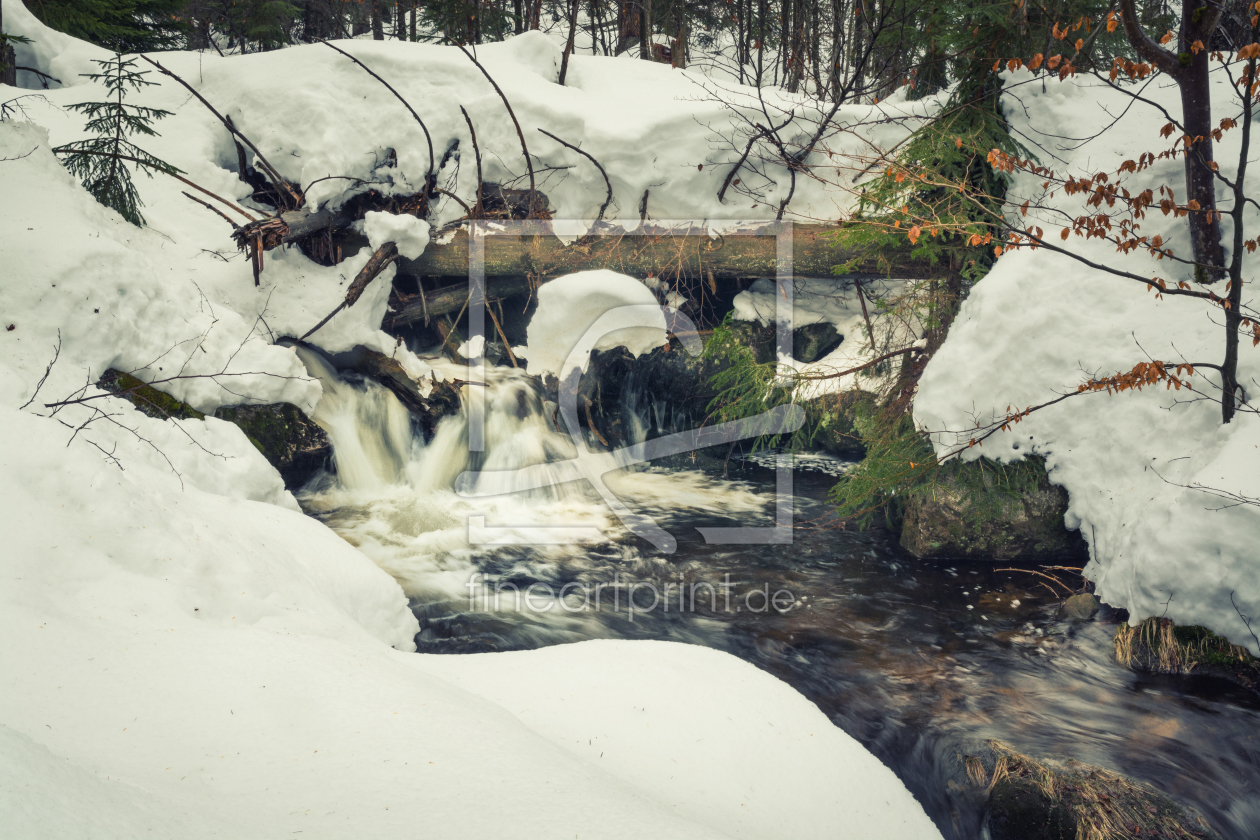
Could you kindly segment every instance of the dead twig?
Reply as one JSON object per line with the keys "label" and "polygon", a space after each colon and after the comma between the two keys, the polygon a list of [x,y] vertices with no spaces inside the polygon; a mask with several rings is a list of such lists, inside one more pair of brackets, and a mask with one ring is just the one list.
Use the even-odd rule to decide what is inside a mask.
{"label": "dead twig", "polygon": [[380,246],[356,276],[347,291],[345,300],[309,331],[299,339],[303,341],[327,323],[339,312],[353,305],[360,297],[368,285],[391,263],[398,258],[398,251],[395,242],[386,242]]}
{"label": "dead twig", "polygon": [[408,102],[385,80],[352,55],[326,41],[319,42],[348,58],[387,88],[407,109],[422,129],[428,146],[429,158],[429,167],[425,180],[426,193],[431,192],[436,180],[436,171],[434,149],[431,137],[424,122]]}
{"label": "dead twig", "polygon": [[481,155],[473,123],[464,107],[461,104],[460,108],[469,130],[475,156],[477,175],[476,199],[474,207],[475,213],[470,212],[470,218],[481,218],[484,214],[482,203],[482,190],[483,180]]}
{"label": "dead twig", "polygon": [[181,192],[188,198],[217,214],[230,224],[236,230],[241,230],[240,226],[224,213],[217,208],[207,202],[193,196],[185,191]]}
{"label": "dead twig", "polygon": [[515,126],[522,149],[529,175],[530,189],[528,217],[533,217],[535,197],[537,193],[534,169],[521,126],[507,98],[497,83],[480,62],[463,45],[456,45],[482,73],[498,94]]}
{"label": "dead twig", "polygon": [[553,134],[541,128],[537,128],[540,132],[564,146],[576,152],[590,160],[599,171],[605,182],[607,192],[606,199],[599,211],[596,222],[602,221],[607,208],[612,201],[613,193],[611,183],[605,170],[592,155],[578,147],[565,141]]}
{"label": "dead twig", "polygon": [[506,335],[500,323],[493,310],[493,306],[486,304],[485,309],[489,314],[494,325],[504,345],[505,351],[507,352],[509,359],[514,367],[519,367]]}
{"label": "dead twig", "polygon": [[287,181],[278,172],[252,142],[221,114],[194,88],[187,82],[177,75],[146,55],[140,54],[141,58],[154,66],[162,73],[172,78],[184,87],[221,121],[228,130],[248,146],[255,154],[257,161],[263,165],[278,190],[288,194],[293,201],[293,208],[301,206],[302,200]]}

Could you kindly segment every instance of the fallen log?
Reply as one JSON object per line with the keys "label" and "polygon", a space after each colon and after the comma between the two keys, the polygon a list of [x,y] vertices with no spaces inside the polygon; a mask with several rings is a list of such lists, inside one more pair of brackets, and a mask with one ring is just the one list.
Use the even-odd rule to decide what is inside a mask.
{"label": "fallen log", "polygon": [[[528,293],[539,284],[564,274],[595,269],[610,269],[636,277],[683,278],[722,280],[775,276],[776,272],[776,242],[773,236],[728,236],[712,239],[704,235],[623,235],[593,236],[567,245],[552,235],[522,236],[495,235],[484,238],[484,261],[487,301]],[[393,326],[402,326],[455,312],[463,307],[468,297],[468,235],[462,229],[446,244],[430,244],[417,260],[398,259],[399,276],[436,277],[450,281],[433,291],[406,301],[393,317]],[[837,247],[829,233],[838,230],[835,226],[795,225],[793,235],[792,273],[797,276],[831,277],[833,267],[861,257],[860,251]],[[849,274],[920,279],[942,274],[925,260],[910,258],[908,245],[903,250],[862,259]]]}

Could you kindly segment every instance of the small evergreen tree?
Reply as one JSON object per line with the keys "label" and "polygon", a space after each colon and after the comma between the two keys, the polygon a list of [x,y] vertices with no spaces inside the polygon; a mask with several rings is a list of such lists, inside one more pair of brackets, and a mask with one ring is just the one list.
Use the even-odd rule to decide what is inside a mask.
{"label": "small evergreen tree", "polygon": [[99,202],[116,210],[128,221],[142,227],[146,222],[138,209],[142,204],[126,165],[130,163],[151,178],[153,169],[169,174],[183,174],[180,170],[158,159],[131,142],[127,137],[135,135],[159,136],[149,123],[171,115],[168,111],[123,103],[128,87],[138,92],[143,86],[156,84],[143,79],[147,72],[133,70],[136,61],[117,54],[114,59],[94,62],[102,67],[103,73],[81,74],[93,81],[104,82],[109,93],[110,101],[77,103],[68,107],[88,116],[86,130],[98,136],[58,147],[55,152],[63,157],[65,166]]}

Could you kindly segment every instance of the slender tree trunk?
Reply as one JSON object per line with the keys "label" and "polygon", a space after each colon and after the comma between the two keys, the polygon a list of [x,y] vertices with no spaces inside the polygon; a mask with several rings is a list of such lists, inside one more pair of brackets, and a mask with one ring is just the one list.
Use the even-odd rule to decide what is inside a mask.
{"label": "slender tree trunk", "polygon": [[558,78],[558,84],[564,87],[569,60],[574,48],[580,0],[571,0],[571,5],[567,43],[562,56],[562,60]]}
{"label": "slender tree trunk", "polygon": [[1178,85],[1182,103],[1182,123],[1190,143],[1184,154],[1187,200],[1196,202],[1199,209],[1190,211],[1188,217],[1193,257],[1196,263],[1195,279],[1200,282],[1215,282],[1224,276],[1224,261],[1219,220],[1216,208],[1214,177],[1212,171],[1213,153],[1208,44],[1221,16],[1221,8],[1208,0],[1183,0],[1179,52],[1175,54],[1157,44],[1142,28],[1137,17],[1134,0],[1121,0],[1121,14],[1126,36],[1140,56],[1174,79]]}
{"label": "slender tree trunk", "polygon": [[[0,84],[16,87],[16,53],[14,47],[7,45],[0,49]],[[2,6],[0,8],[0,32],[3,32]]]}
{"label": "slender tree trunk", "polygon": [[640,28],[640,58],[644,60],[653,60],[652,32],[653,28],[653,5],[652,0],[640,0],[641,17]]}
{"label": "slender tree trunk", "polygon": [[372,0],[371,7],[371,26],[374,40],[384,40],[382,15],[381,0]]}

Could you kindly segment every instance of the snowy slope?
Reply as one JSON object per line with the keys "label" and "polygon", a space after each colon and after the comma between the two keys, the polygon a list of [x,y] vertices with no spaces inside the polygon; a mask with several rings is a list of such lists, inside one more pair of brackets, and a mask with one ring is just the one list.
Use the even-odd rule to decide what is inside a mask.
{"label": "snowy slope", "polygon": [[[156,380],[176,369],[197,376],[165,387],[203,410],[243,401],[287,400],[310,410],[322,394],[293,353],[270,340],[305,329],[331,310],[366,254],[333,269],[318,268],[295,252],[269,254],[261,288],[253,288],[248,266],[226,246],[226,224],[182,197],[170,180],[137,179],[151,227],[136,229],[93,201],[62,169],[49,147],[78,137],[79,118],[56,107],[99,95],[87,84],[24,101],[30,123],[0,122],[0,194],[23,200],[0,202],[0,323],[0,405],[0,501],[5,531],[0,573],[0,824],[6,837],[414,837],[778,837],[776,815],[789,815],[801,836],[939,837],[914,799],[882,765],[787,685],[729,656],[689,646],[634,643],[570,646],[526,654],[431,660],[413,653],[417,624],[396,581],[325,526],[298,513],[275,473],[235,426],[220,421],[153,421],[114,397],[94,401],[109,417],[82,406],[48,408],[113,366]],[[364,124],[333,101],[324,85],[359,85],[363,79],[332,69],[324,49],[219,61],[191,54],[164,57],[236,111],[293,176],[350,162],[362,168]],[[221,130],[180,89],[164,84],[145,103],[178,111],[150,148],[217,193],[241,197]],[[21,57],[72,83],[99,51],[41,28],[12,0],[5,3],[5,25],[37,40]],[[389,274],[319,334],[330,350],[361,343],[395,349],[380,327]],[[418,94],[469,83],[463,65],[443,76],[441,60],[411,67]],[[607,762],[569,748],[583,733],[618,739]],[[388,111],[377,125],[397,132],[390,142],[414,141],[410,125]],[[632,719],[627,700],[651,699],[653,730]],[[708,773],[681,790],[669,779],[677,765]],[[285,71],[310,81],[295,101]],[[414,374],[428,370],[420,359],[398,351]],[[0,102],[23,92],[0,88]]]}
{"label": "snowy slope", "polygon": [[[572,55],[565,87],[556,84],[562,51],[546,34],[529,31],[505,42],[477,46],[477,55],[510,100],[539,173],[538,188],[549,196],[558,219],[591,219],[607,195],[603,178],[588,160],[537,132],[540,127],[584,149],[601,162],[612,182],[614,198],[607,218],[637,218],[640,198],[650,188],[650,219],[772,219],[790,184],[784,168],[767,170],[775,182],[758,202],[715,197],[743,144],[731,145],[732,126],[765,121],[754,90],[652,62]],[[325,176],[369,177],[391,148],[398,153],[398,168],[390,172],[400,190],[414,192],[430,162],[427,143],[419,126],[388,90],[345,57],[319,44],[224,59],[213,53],[177,52],[154,56],[190,83],[250,137],[284,176],[305,185]],[[438,160],[456,139],[463,159],[449,162],[441,174],[443,186],[470,202],[476,185],[469,135],[459,108],[465,106],[476,128],[486,181],[529,186],[516,129],[491,85],[458,49],[393,41],[356,40],[337,43],[394,85],[426,122]],[[226,131],[182,87],[154,72],[148,80],[162,83],[139,94],[136,102],[177,112],[159,126],[164,137],[147,142],[154,154],[189,171],[192,179],[221,194],[245,195],[233,174],[237,157]],[[101,51],[44,29],[20,4],[6,0],[6,28],[37,40],[33,46],[18,45],[19,64],[39,67],[71,87],[45,92],[55,106],[92,97],[95,87],[75,75],[96,70],[88,59],[105,57]],[[865,155],[896,143],[938,104],[937,99],[895,104],[896,97],[879,106],[855,105],[842,108],[824,146],[832,152]],[[841,218],[852,197],[802,175],[787,217],[820,220]],[[145,197],[164,219],[172,214],[226,237],[224,223],[182,197],[174,183],[142,184]],[[796,114],[783,139],[804,141],[816,128],[816,104],[768,88],[764,93],[771,114]],[[80,137],[81,118],[30,103],[32,118],[51,129],[56,144]],[[348,182],[332,180],[316,185],[307,196],[312,207],[339,195]],[[463,215],[457,204],[445,201],[436,223]],[[816,162],[829,160],[821,150]]]}
{"label": "snowy slope", "polygon": [[[1260,559],[1254,550],[1260,529],[1260,507],[1235,505],[1185,485],[1198,485],[1260,498],[1260,417],[1242,412],[1227,426],[1221,426],[1219,405],[1161,386],[1146,391],[1080,396],[1037,413],[964,454],[1010,461],[1031,453],[1045,455],[1051,481],[1069,489],[1068,528],[1079,528],[1092,550],[1086,573],[1106,602],[1129,609],[1134,621],[1163,614],[1181,623],[1206,625],[1260,654],[1260,646],[1241,616],[1260,617]],[[1109,376],[1151,359],[1220,363],[1225,350],[1219,312],[1183,298],[1156,299],[1142,284],[1109,276],[1059,254],[1022,250],[1005,254],[969,295],[944,345],[923,374],[915,404],[916,420],[935,437],[938,454],[951,451],[975,424],[1071,391],[1092,375]],[[1042,140],[1042,163],[1060,171],[1115,172],[1122,161],[1164,148],[1158,130],[1167,121],[1156,109],[1128,99],[1085,79],[1042,85],[1021,71],[1004,105],[1021,141]],[[1174,266],[1139,254],[1121,260],[1109,244],[1073,237],[1069,247],[1093,260],[1181,280]],[[1182,161],[1163,161],[1125,182],[1133,193],[1167,184],[1185,198]],[[1143,221],[1142,234],[1163,236],[1178,254],[1190,254],[1186,224],[1154,212]],[[1240,378],[1252,399],[1259,392],[1260,354],[1244,337],[1240,354]],[[1238,131],[1216,145],[1215,157],[1227,177],[1237,169]],[[1040,179],[1019,175],[1008,199],[1013,206],[1038,193]],[[1143,94],[1177,114],[1180,105],[1175,87],[1155,85]],[[1212,92],[1219,117],[1235,114],[1227,85],[1221,78]],[[1051,202],[1074,218],[1084,212],[1081,200],[1060,195]],[[1201,368],[1194,378],[1205,393],[1213,394],[1213,373]],[[1084,144],[1061,138],[1088,138],[1123,112],[1118,126]],[[1243,274],[1248,280],[1260,264],[1247,255]],[[1046,233],[1057,233],[1062,221],[1046,218]],[[1260,217],[1248,212],[1252,237]],[[1225,219],[1225,241],[1231,241],[1231,224]]]}

